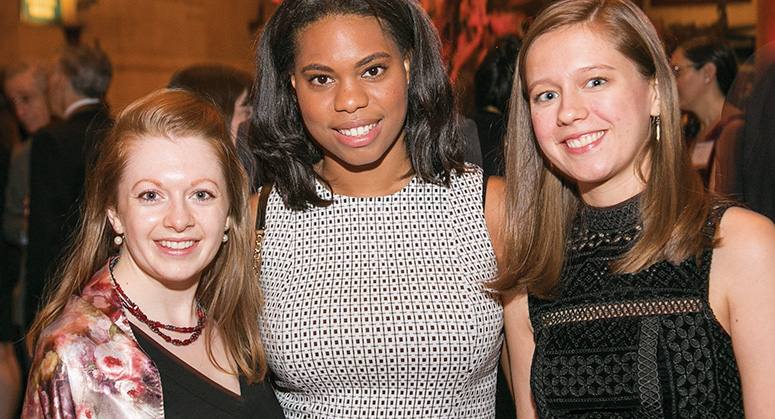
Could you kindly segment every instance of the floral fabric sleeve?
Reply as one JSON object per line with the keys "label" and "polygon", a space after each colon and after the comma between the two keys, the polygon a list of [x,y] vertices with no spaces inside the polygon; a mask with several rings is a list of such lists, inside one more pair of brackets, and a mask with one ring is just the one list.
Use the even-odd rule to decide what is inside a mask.
{"label": "floral fabric sleeve", "polygon": [[160,418],[164,416],[160,380],[156,367],[134,340],[119,307],[116,307],[109,282],[101,281],[100,271],[94,278],[98,279],[84,289],[83,297],[73,296],[62,315],[43,332],[39,339],[29,378],[23,413],[23,418]]}

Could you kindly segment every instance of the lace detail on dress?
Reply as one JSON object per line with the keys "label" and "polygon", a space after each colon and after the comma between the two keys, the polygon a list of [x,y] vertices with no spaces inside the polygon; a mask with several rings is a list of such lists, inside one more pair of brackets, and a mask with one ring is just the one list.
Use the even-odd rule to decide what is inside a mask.
{"label": "lace detail on dress", "polygon": [[540,321],[542,327],[550,326],[562,323],[585,321],[623,317],[644,316],[650,316],[700,311],[703,307],[703,302],[698,298],[691,299],[669,299],[605,304],[601,305],[591,305],[562,309],[541,314]]}

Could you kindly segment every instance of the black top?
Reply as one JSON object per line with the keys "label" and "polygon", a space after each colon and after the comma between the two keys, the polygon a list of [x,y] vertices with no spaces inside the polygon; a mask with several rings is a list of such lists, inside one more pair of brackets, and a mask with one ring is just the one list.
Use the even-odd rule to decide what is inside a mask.
{"label": "black top", "polygon": [[132,325],[132,329],[140,346],[157,366],[161,379],[165,418],[263,418],[285,418],[268,380],[249,386],[243,377],[239,377],[241,396],[237,395],[217,384],[189,366]]}
{"label": "black top", "polygon": [[[699,263],[694,256],[677,265],[662,260],[635,274],[614,275],[607,265],[623,254],[637,239],[641,230],[639,203],[637,197],[615,206],[603,209],[583,207],[574,219],[556,299],[550,302],[529,296],[529,308],[536,344],[531,373],[531,384],[539,417],[547,418],[743,418],[740,380],[729,336],[715,318],[709,304],[708,289],[712,249],[703,250]],[[709,222],[704,230],[709,236],[714,234],[714,225]]]}

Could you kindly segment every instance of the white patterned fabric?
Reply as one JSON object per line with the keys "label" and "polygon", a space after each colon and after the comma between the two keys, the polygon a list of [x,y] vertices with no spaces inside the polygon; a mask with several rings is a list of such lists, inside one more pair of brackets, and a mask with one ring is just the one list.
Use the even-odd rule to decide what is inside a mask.
{"label": "white patterned fabric", "polygon": [[[414,177],[406,187],[392,195],[367,199],[334,195],[335,202],[328,207],[297,211],[288,210],[275,190],[269,197],[260,281],[264,295],[262,335],[268,361],[275,378],[277,396],[288,418],[352,418],[375,417],[453,418],[494,418],[496,375],[502,337],[502,309],[499,297],[483,285],[494,277],[496,267],[494,254],[483,216],[481,171],[472,167],[471,172],[453,177],[451,188],[428,184]],[[319,184],[317,193],[329,199],[332,195]]]}

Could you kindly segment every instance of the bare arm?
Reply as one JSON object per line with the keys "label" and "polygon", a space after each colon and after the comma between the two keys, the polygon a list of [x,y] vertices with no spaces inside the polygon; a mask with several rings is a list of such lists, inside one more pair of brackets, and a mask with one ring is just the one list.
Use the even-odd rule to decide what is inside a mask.
{"label": "bare arm", "polygon": [[496,257],[499,261],[502,256],[503,247],[502,240],[502,226],[505,219],[505,180],[501,177],[493,176],[488,179],[487,185],[485,209],[485,217],[487,228],[489,233]]}
{"label": "bare arm", "polygon": [[521,419],[537,418],[535,407],[530,386],[530,370],[535,344],[533,338],[533,332],[529,318],[527,294],[522,292],[504,295],[504,321],[506,333],[506,340],[509,351],[510,371],[513,397],[516,405],[517,417]]}
{"label": "bare arm", "polygon": [[770,395],[775,384],[775,343],[775,227],[769,219],[745,209],[731,208],[725,214],[720,225],[721,246],[714,250],[710,276],[710,302],[715,315],[731,337],[735,356],[740,373],[746,418],[769,418],[775,410],[775,399]]}

